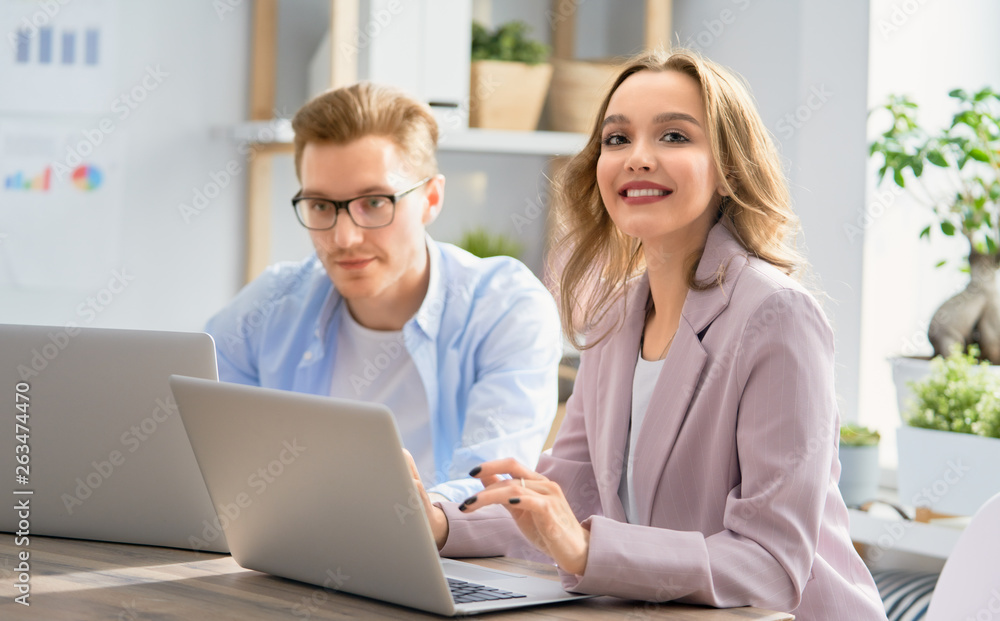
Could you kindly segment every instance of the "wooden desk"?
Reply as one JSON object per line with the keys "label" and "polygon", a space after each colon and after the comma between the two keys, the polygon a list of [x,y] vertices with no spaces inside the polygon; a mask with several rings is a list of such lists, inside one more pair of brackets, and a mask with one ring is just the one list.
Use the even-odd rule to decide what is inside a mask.
{"label": "wooden desk", "polygon": [[[314,620],[443,618],[421,612],[335,592],[241,568],[230,556],[173,549],[31,536],[30,543],[30,608],[14,602],[17,554],[22,548],[14,547],[12,535],[4,534],[0,536],[0,620],[50,621],[99,619],[116,621],[165,620],[198,620],[309,619]],[[792,619],[791,615],[750,608],[721,610],[672,604],[650,604],[604,597],[577,602],[489,614],[482,619],[494,620],[518,618],[571,620],[624,619],[634,620],[731,621],[752,619],[774,621]],[[555,578],[557,572],[548,566],[508,558],[477,559],[479,565]]]}

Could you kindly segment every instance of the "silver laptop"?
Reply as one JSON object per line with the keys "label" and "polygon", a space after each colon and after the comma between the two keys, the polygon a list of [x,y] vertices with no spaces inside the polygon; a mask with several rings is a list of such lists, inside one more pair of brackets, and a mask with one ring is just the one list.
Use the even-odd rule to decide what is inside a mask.
{"label": "silver laptop", "polygon": [[[439,557],[428,522],[407,465],[392,414],[385,406],[176,376],[170,382],[199,465],[222,521],[233,558],[243,567],[375,599],[449,616],[472,614],[587,597],[565,592],[557,581],[492,570]],[[476,588],[454,582],[485,585],[492,600],[464,603],[465,596],[454,598],[448,584],[455,583],[458,593]]]}
{"label": "silver laptop", "polygon": [[167,379],[175,372],[214,380],[217,376],[214,343],[208,334],[13,325],[0,325],[0,404],[10,431],[0,434],[0,469],[13,487],[12,504],[0,510],[0,531],[16,532],[23,518],[30,526],[31,534],[228,552],[221,528],[177,411]]}

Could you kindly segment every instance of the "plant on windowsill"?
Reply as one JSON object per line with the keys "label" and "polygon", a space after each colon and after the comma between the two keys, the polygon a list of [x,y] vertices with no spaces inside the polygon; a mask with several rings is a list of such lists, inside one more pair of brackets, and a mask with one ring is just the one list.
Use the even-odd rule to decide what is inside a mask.
{"label": "plant on windowsill", "polygon": [[987,86],[973,94],[957,88],[949,93],[958,106],[949,126],[937,132],[929,132],[917,121],[918,105],[904,96],[892,95],[880,109],[890,112],[892,123],[870,146],[870,156],[882,156],[882,165],[878,172],[879,184],[888,176],[911,196],[932,210],[934,221],[921,232],[921,238],[929,238],[935,228],[947,236],[963,235],[969,243],[968,266],[969,284],[963,291],[945,301],[934,314],[929,325],[928,336],[936,356],[947,356],[955,345],[963,348],[976,344],[983,358],[1000,365],[1000,298],[996,284],[996,273],[1000,263],[1000,96]]}
{"label": "plant on windowsill", "polygon": [[553,67],[545,62],[549,54],[549,47],[526,36],[530,28],[522,21],[512,21],[502,25],[492,32],[477,22],[473,22],[471,58],[469,122],[470,127],[530,131],[536,129],[551,79]]}
{"label": "plant on windowsill", "polygon": [[971,515],[987,500],[1000,489],[1000,479],[995,475],[1000,469],[1000,376],[991,372],[988,361],[979,361],[979,352],[973,344],[965,353],[956,346],[948,358],[936,357],[931,363],[931,374],[923,380],[912,383],[914,399],[905,411],[904,418],[906,425],[898,430],[897,437],[899,455],[898,480],[900,498],[903,502],[916,506],[926,506],[939,513],[962,515]]}
{"label": "plant on windowsill", "polygon": [[859,506],[865,502],[875,499],[877,495],[879,478],[878,448],[880,437],[878,432],[856,424],[849,423],[841,426],[840,433],[839,455],[841,470],[839,485],[843,498],[848,506]]}

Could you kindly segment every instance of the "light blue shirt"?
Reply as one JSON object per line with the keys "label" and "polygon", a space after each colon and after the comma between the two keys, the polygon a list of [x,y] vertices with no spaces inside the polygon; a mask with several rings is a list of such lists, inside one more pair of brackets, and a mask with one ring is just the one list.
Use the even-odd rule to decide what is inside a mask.
{"label": "light blue shirt", "polygon": [[[428,291],[418,313],[403,326],[404,343],[418,371],[426,393],[436,470],[433,481],[424,481],[427,488],[457,502],[483,489],[479,481],[467,477],[468,470],[484,461],[511,456],[534,468],[557,408],[557,372],[562,350],[558,313],[552,296],[524,264],[508,257],[480,259],[452,245],[428,240],[430,274]],[[241,290],[233,301],[209,321],[206,329],[216,341],[220,380],[320,395],[329,395],[336,357],[339,314],[348,310],[315,253],[301,262],[275,264]]]}

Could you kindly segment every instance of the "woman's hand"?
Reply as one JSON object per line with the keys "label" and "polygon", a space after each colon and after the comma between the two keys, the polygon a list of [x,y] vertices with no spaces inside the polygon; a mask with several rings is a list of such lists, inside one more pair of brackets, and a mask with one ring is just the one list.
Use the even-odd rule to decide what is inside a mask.
{"label": "woman's hand", "polygon": [[449,526],[447,518],[443,510],[438,507],[433,505],[423,485],[417,468],[411,454],[406,449],[402,449],[410,469],[412,477],[420,495],[422,504],[428,517],[430,523],[437,547],[440,550],[444,545],[447,540],[449,530]]}
{"label": "woman's hand", "polygon": [[[470,476],[477,477],[483,482],[484,490],[464,501],[458,508],[463,511],[473,511],[488,505],[498,504],[507,508],[521,531],[532,544],[552,558],[565,571],[579,575],[585,571],[589,549],[589,531],[582,526],[575,516],[558,484],[527,468],[512,458],[485,462],[470,472]],[[510,475],[510,480],[500,475]]]}

